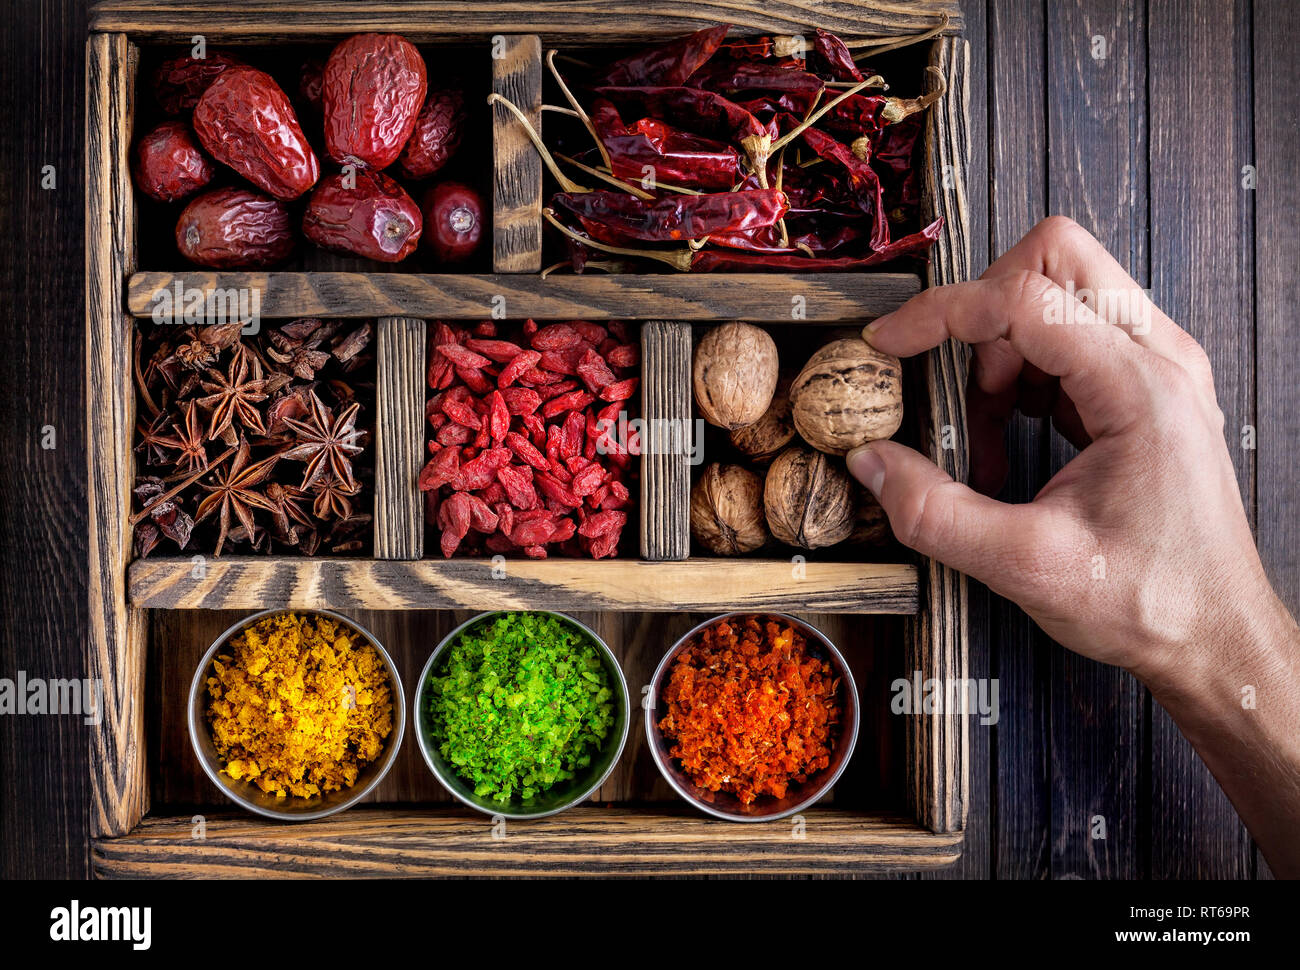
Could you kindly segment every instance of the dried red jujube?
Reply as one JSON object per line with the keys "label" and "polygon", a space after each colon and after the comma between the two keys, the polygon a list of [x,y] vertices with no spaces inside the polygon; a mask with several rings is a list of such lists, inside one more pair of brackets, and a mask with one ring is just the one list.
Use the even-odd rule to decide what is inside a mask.
{"label": "dried red jujube", "polygon": [[251,190],[236,188],[223,188],[207,192],[191,201],[181,214],[176,227],[176,243],[182,255],[198,265],[218,269],[254,268],[272,265],[285,259],[293,250],[295,238],[290,213],[283,203]]}
{"label": "dried red jujube", "polygon": [[342,164],[353,163],[372,169],[383,169],[395,162],[411,135],[425,97],[427,86],[425,63],[416,48],[399,35],[370,33],[351,36],[336,46],[325,65],[322,92],[326,148],[331,157]]}
{"label": "dried red jujube", "polygon": [[163,111],[170,115],[180,115],[193,110],[204,92],[215,79],[228,68],[243,65],[239,59],[231,55],[214,52],[201,58],[190,56],[181,56],[164,61],[155,72],[153,81],[156,98]]}
{"label": "dried red jujube", "polygon": [[419,114],[414,128],[400,156],[400,163],[403,173],[410,178],[426,178],[440,170],[457,151],[461,143],[466,116],[462,92],[452,89],[440,89],[430,91]]}
{"label": "dried red jujube", "polygon": [[390,262],[400,261],[416,249],[422,230],[422,217],[418,206],[396,182],[381,173],[362,170],[354,173],[333,175],[323,180],[313,193],[303,220],[303,232],[309,240],[324,248],[351,253],[375,260]]}
{"label": "dried red jujube", "polygon": [[134,173],[137,187],[148,196],[162,202],[171,202],[185,198],[210,183],[216,172],[215,166],[202,151],[188,125],[180,121],[170,121],[162,124],[142,138],[136,147]]}
{"label": "dried red jujube", "polygon": [[456,182],[444,182],[434,187],[425,197],[424,218],[427,229],[426,238],[438,260],[446,264],[464,263],[474,255],[481,240],[484,219],[482,202],[478,194],[472,187]]}

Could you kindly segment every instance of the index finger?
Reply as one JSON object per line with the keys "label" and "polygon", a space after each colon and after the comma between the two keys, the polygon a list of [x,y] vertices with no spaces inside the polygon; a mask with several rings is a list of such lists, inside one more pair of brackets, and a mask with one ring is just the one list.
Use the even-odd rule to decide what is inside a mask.
{"label": "index finger", "polygon": [[[1122,330],[1108,324],[1046,277],[1033,272],[1017,272],[1002,276],[924,290],[897,310],[874,321],[863,332],[864,339],[879,350],[901,357],[927,351],[951,337],[975,345],[1005,337],[1015,352],[1042,371],[1060,379],[1062,389],[1073,400],[1090,437],[1126,429],[1135,418],[1150,411],[1152,370],[1176,366],[1130,340]],[[1055,322],[1063,312],[1070,321]]]}

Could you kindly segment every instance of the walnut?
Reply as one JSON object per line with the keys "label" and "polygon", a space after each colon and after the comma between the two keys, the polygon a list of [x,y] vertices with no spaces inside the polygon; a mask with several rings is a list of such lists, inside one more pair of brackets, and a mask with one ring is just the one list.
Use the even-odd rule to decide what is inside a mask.
{"label": "walnut", "polygon": [[774,536],[787,544],[813,549],[836,544],[848,538],[853,529],[856,504],[851,479],[842,463],[829,458],[824,453],[796,445],[789,448],[777,457],[768,472],[764,490],[764,503],[767,521]]}
{"label": "walnut", "polygon": [[778,357],[775,343],[767,332],[751,324],[733,322],[716,326],[703,336],[694,350],[693,380],[696,403],[705,420],[714,425],[730,430],[754,423],[760,419],[770,404],[778,379]]}
{"label": "walnut", "polygon": [[766,465],[792,441],[796,433],[792,420],[789,393],[792,379],[788,376],[780,379],[769,407],[755,423],[730,431],[730,440],[735,447],[757,464]]}
{"label": "walnut", "polygon": [[692,534],[705,547],[716,554],[732,555],[754,551],[766,543],[769,538],[763,506],[763,484],[759,476],[741,466],[713,463],[706,467],[691,492],[690,519]]}
{"label": "walnut", "polygon": [[863,487],[855,485],[854,493],[857,504],[853,527],[848,542],[855,545],[874,546],[883,546],[892,539],[892,533],[886,513],[871,493]]}
{"label": "walnut", "polygon": [[860,338],[834,340],[816,352],[795,379],[791,388],[792,418],[797,431],[811,445],[830,454],[841,455],[866,442],[890,437],[900,426],[902,418],[901,364],[897,358],[877,351]]}

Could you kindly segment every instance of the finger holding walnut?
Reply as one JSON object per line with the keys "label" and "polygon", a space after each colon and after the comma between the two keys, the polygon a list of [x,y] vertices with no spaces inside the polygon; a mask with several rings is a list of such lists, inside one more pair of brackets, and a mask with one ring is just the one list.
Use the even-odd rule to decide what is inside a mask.
{"label": "finger holding walnut", "polygon": [[821,451],[840,456],[870,441],[888,438],[901,426],[903,405],[900,360],[877,350],[860,338],[833,340],[814,354],[794,380],[790,393],[794,426],[805,441]]}

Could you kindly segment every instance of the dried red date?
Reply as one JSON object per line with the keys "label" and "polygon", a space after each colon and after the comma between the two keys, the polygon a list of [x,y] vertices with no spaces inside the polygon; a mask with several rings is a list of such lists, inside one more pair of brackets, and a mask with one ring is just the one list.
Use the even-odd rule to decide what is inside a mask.
{"label": "dried red date", "polygon": [[142,138],[136,148],[134,173],[137,187],[147,195],[159,201],[170,202],[185,198],[207,185],[215,175],[215,166],[201,150],[188,125],[184,122],[172,121],[164,123]]}
{"label": "dried red date", "polygon": [[445,182],[436,186],[425,195],[424,206],[425,221],[428,227],[426,238],[436,257],[441,263],[456,264],[469,260],[478,249],[483,229],[483,208],[481,199],[473,188],[457,182]]}
{"label": "dried red date", "polygon": [[460,147],[466,118],[464,98],[460,91],[452,89],[437,89],[429,92],[419,113],[413,130],[400,156],[400,163],[403,173],[409,178],[426,178],[440,170]]}
{"label": "dried red date", "polygon": [[164,61],[155,72],[153,80],[156,98],[163,111],[170,115],[180,115],[193,110],[204,92],[214,79],[228,68],[243,64],[240,60],[230,55],[214,52],[202,58],[183,56]]}
{"label": "dried red date", "polygon": [[228,68],[217,76],[202,94],[194,111],[193,126],[203,148],[216,160],[230,167],[273,197],[287,201],[299,197],[315,184],[320,174],[318,162],[304,135],[288,98],[268,74],[249,67],[238,66]]}
{"label": "dried red date", "polygon": [[379,261],[398,262],[415,250],[422,230],[422,216],[416,204],[396,182],[379,172],[358,171],[354,173],[333,175],[324,179],[313,193],[303,221],[303,230],[307,238],[323,248],[351,253]]}
{"label": "dried red date", "polygon": [[292,252],[295,238],[290,214],[284,203],[247,189],[225,188],[207,192],[191,201],[181,214],[176,227],[176,242],[181,255],[198,265],[218,269],[254,268],[272,265],[283,260]]}
{"label": "dried red date", "polygon": [[375,170],[386,168],[397,160],[414,128],[427,91],[426,67],[417,49],[399,35],[370,33],[350,36],[335,47],[324,68],[322,95],[326,148],[331,157],[342,164],[353,163]]}

